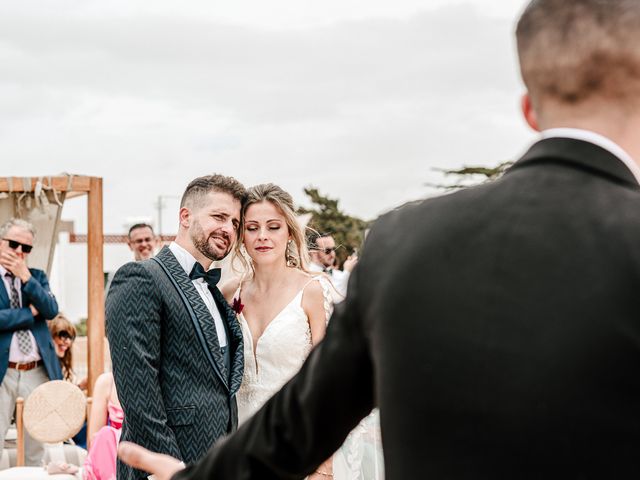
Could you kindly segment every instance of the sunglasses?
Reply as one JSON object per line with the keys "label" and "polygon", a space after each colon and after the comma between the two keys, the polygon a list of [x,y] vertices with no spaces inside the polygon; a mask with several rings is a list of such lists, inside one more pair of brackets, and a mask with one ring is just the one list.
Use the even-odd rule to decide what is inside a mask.
{"label": "sunglasses", "polygon": [[68,340],[73,341],[75,340],[75,336],[73,336],[68,332],[64,330],[61,331],[57,333],[57,337],[58,337],[64,340]]}
{"label": "sunglasses", "polygon": [[16,250],[20,245],[22,248],[22,252],[27,254],[30,253],[33,247],[32,245],[23,244],[23,243],[13,240],[5,238],[4,238],[8,243],[10,248],[14,250]]}
{"label": "sunglasses", "polygon": [[324,248],[314,247],[316,248],[311,248],[311,250],[322,252],[328,255],[329,254],[332,252],[336,251],[336,248],[338,247],[330,247]]}

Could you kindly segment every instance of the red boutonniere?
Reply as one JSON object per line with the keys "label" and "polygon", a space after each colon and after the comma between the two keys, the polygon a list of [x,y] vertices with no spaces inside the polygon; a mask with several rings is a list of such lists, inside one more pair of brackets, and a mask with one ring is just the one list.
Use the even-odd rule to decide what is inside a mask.
{"label": "red boutonniere", "polygon": [[241,300],[239,296],[238,298],[234,298],[233,301],[232,308],[237,315],[239,315],[242,311],[244,307],[244,306],[241,302]]}

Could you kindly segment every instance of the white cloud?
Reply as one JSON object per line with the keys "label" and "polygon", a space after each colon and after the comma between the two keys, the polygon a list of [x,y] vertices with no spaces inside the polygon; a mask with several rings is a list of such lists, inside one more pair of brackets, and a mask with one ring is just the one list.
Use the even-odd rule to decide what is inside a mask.
{"label": "white cloud", "polygon": [[[341,201],[346,211],[368,218],[405,201],[430,193],[425,184],[440,179],[432,167],[456,167],[466,163],[489,164],[515,157],[531,137],[517,115],[519,84],[512,39],[513,19],[518,7],[495,2],[429,1],[311,2],[280,0],[274,2],[195,2],[179,12],[174,2],[56,2],[57,8],[33,9],[18,1],[0,7],[0,155],[4,175],[39,175],[67,171],[105,177],[105,224],[107,231],[121,230],[124,217],[154,215],[153,203],[159,194],[178,195],[192,177],[216,171],[232,174],[248,185],[265,181],[278,182],[303,203],[302,187],[312,184]],[[64,214],[79,216],[83,206],[70,206]]]}

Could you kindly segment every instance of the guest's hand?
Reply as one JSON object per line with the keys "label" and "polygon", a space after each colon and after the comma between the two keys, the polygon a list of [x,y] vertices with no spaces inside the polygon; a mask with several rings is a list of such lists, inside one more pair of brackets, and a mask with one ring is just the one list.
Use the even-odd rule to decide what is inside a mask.
{"label": "guest's hand", "polygon": [[3,251],[0,255],[0,264],[15,276],[21,279],[24,284],[31,278],[31,274],[24,259],[12,251]]}
{"label": "guest's hand", "polygon": [[343,265],[343,270],[347,272],[351,272],[355,267],[358,261],[358,257],[356,253],[355,253],[351,255],[345,260],[345,261]]}
{"label": "guest's hand", "polygon": [[136,444],[129,442],[120,442],[118,449],[118,457],[125,463],[137,469],[153,474],[156,480],[170,480],[175,473],[185,468],[185,465],[179,460],[168,455],[154,453]]}

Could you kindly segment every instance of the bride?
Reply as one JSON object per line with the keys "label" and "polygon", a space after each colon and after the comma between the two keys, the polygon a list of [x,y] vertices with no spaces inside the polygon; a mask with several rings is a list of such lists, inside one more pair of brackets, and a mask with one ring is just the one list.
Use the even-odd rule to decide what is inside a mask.
{"label": "bride", "polygon": [[[328,320],[332,312],[332,286],[327,277],[320,273],[312,273],[308,270],[309,260],[304,234],[295,217],[293,199],[289,194],[274,184],[262,184],[250,188],[242,208],[239,238],[235,253],[247,272],[242,280],[228,283],[222,287],[223,293],[236,312],[243,333],[244,345],[244,375],[237,397],[239,425],[243,423],[298,372],[313,346],[324,337]],[[375,413],[362,421],[352,432],[333,458],[328,459],[310,476],[308,480],[329,480],[335,475],[335,480],[381,480],[383,476],[382,460],[378,418]]]}
{"label": "bride", "polygon": [[[304,236],[295,216],[292,196],[274,184],[262,184],[250,188],[242,208],[240,234],[242,241],[237,243],[236,254],[248,272],[239,284],[228,284],[223,287],[223,292],[236,312],[243,333],[244,345],[244,377],[237,395],[239,425],[247,420],[275,393],[298,372],[313,346],[324,337],[327,321],[331,312],[330,295],[322,275],[314,275],[308,271],[308,256]],[[330,460],[308,478],[318,480],[332,475]]]}

